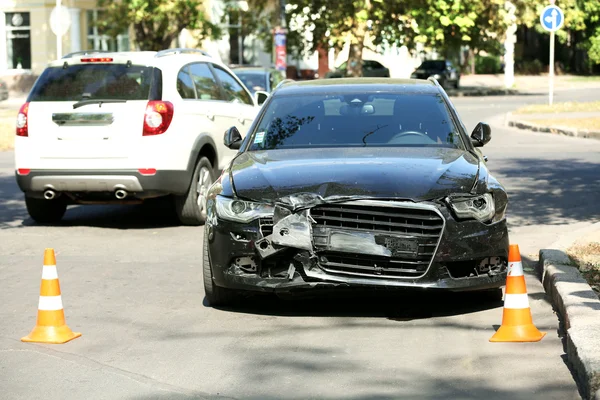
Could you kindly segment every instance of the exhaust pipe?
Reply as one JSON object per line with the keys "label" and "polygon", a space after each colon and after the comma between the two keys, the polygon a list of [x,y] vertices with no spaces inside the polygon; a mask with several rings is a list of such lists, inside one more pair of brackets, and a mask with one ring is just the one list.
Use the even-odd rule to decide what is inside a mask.
{"label": "exhaust pipe", "polygon": [[119,189],[115,191],[115,196],[118,200],[122,200],[126,198],[128,194],[126,190],[120,189]]}
{"label": "exhaust pipe", "polygon": [[47,190],[43,192],[45,193],[43,195],[46,200],[52,200],[56,197],[56,193],[54,190],[48,189]]}

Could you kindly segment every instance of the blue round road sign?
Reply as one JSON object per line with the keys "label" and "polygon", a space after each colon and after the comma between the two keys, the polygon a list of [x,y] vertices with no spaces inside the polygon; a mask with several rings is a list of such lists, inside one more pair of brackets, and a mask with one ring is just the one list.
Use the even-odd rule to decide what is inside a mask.
{"label": "blue round road sign", "polygon": [[562,10],[557,6],[553,5],[548,5],[550,6],[545,7],[540,16],[540,21],[544,29],[551,32],[554,32],[561,28],[564,22],[564,14]]}

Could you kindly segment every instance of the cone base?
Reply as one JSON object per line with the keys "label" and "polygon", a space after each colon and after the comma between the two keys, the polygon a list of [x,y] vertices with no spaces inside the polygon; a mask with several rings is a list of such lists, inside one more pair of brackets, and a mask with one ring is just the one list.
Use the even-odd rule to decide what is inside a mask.
{"label": "cone base", "polygon": [[489,341],[492,342],[539,342],[546,334],[545,332],[541,332],[532,324],[525,325],[513,326],[502,325]]}
{"label": "cone base", "polygon": [[70,328],[66,325],[57,327],[51,326],[36,326],[30,333],[30,334],[22,338],[21,341],[26,342],[46,343],[53,344],[63,344],[81,336],[81,333],[77,332],[72,332]]}

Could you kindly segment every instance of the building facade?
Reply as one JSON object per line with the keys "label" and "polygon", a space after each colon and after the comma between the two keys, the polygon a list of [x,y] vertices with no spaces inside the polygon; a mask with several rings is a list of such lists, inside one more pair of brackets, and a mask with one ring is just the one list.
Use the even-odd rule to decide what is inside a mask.
{"label": "building facade", "polygon": [[[57,53],[57,39],[51,28],[51,14],[56,5],[56,0],[0,0],[0,76],[5,78],[13,89],[22,81],[30,81],[41,73],[49,61],[56,59]],[[128,50],[132,48],[130,32],[124,32],[115,38],[100,34],[94,23],[102,16],[102,12],[97,9],[96,0],[62,0],[62,5],[68,9],[68,21],[69,28],[62,38],[62,55],[76,51],[92,49],[113,50]]]}

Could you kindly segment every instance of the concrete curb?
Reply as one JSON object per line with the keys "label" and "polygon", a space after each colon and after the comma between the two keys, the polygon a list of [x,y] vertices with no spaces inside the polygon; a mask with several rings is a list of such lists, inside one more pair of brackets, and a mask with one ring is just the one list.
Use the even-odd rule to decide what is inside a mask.
{"label": "concrete curb", "polygon": [[461,91],[460,89],[446,89],[448,96],[453,97],[464,97],[487,96],[495,96],[514,95],[519,94],[519,91],[514,89],[488,88],[479,88],[475,89]]}
{"label": "concrete curb", "polygon": [[592,131],[584,129],[580,129],[565,127],[551,127],[535,124],[528,121],[514,119],[512,113],[507,113],[507,122],[508,126],[531,131],[558,134],[574,137],[585,138],[600,140],[600,131]]}
{"label": "concrete curb", "polygon": [[541,249],[538,270],[542,277],[542,282],[546,293],[550,296],[552,303],[563,322],[567,334],[566,347],[567,357],[576,377],[584,399],[591,400],[600,400],[600,301],[596,294],[574,266],[568,256],[563,251],[550,249]]}

